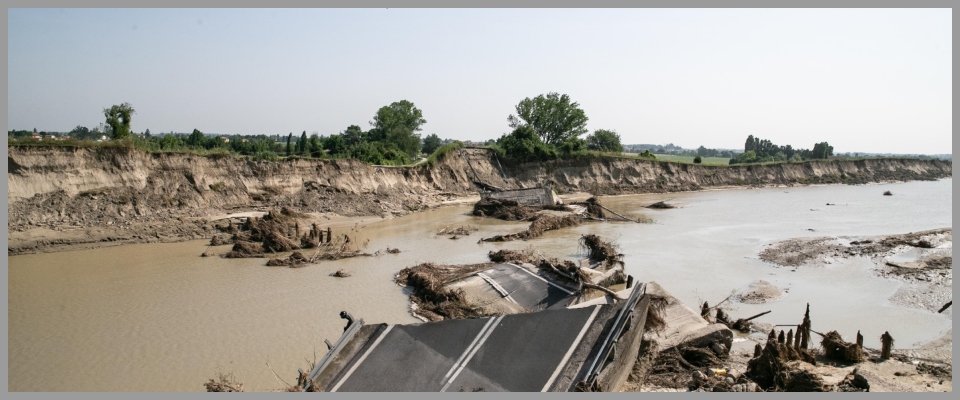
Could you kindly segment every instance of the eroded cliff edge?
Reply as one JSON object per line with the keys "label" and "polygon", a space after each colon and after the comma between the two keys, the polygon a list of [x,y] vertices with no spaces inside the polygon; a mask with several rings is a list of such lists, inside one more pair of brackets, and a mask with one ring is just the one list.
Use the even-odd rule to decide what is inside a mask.
{"label": "eroded cliff edge", "polygon": [[326,213],[347,216],[398,216],[436,206],[447,200],[478,194],[477,181],[503,188],[530,187],[549,182],[559,192],[591,192],[599,194],[618,194],[687,191],[734,186],[757,186],[838,183],[858,184],[873,182],[939,179],[952,176],[952,162],[940,160],[888,159],[849,161],[816,161],[803,163],[717,167],[623,158],[589,156],[543,163],[513,164],[495,158],[492,152],[484,149],[455,150],[433,164],[410,167],[378,167],[351,160],[287,160],[279,162],[260,162],[228,156],[212,157],[172,153],[150,153],[128,148],[52,148],[10,147],[8,154],[8,251],[10,255],[42,251],[55,251],[103,243],[167,242],[208,237],[215,232],[209,217],[213,215],[286,206],[308,213]]}

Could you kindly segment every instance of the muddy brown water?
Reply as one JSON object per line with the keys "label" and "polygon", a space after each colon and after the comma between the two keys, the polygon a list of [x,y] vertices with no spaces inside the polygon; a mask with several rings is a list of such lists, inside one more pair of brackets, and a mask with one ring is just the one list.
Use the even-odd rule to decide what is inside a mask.
{"label": "muddy brown water", "polygon": [[[424,261],[453,264],[485,261],[488,250],[536,248],[551,257],[577,257],[576,241],[581,234],[594,233],[617,242],[625,255],[627,272],[641,281],[655,280],[691,307],[703,299],[715,304],[735,290],[746,290],[750,283],[760,278],[789,291],[785,298],[766,304],[735,304],[734,318],[774,310],[756,322],[798,324],[809,301],[814,330],[838,330],[848,341],[861,329],[868,347],[879,347],[879,335],[888,329],[897,340],[897,347],[913,347],[938,338],[952,327],[951,316],[893,305],[888,299],[901,283],[873,276],[865,259],[839,260],[823,268],[779,268],[758,260],[757,252],[769,242],[795,237],[892,234],[952,226],[952,180],[857,186],[829,186],[711,191],[675,194],[604,197],[602,203],[621,214],[652,217],[654,224],[588,223],[525,242],[477,244],[480,238],[522,230],[527,224],[475,218],[467,215],[471,206],[453,206],[357,226],[371,251],[399,248],[402,253],[327,262],[298,269],[265,267],[265,259],[200,258],[208,241],[133,245],[90,250],[8,257],[9,391],[203,391],[203,383],[220,371],[234,374],[251,392],[283,388],[266,363],[286,382],[294,383],[297,371],[325,353],[324,339],[336,342],[345,323],[337,314],[343,309],[370,323],[414,323],[405,294],[391,280],[398,270]],[[480,231],[456,241],[434,234],[444,226],[475,225]],[[653,211],[642,207],[662,199],[681,208]],[[353,274],[348,279],[328,276],[340,268]],[[213,249],[225,253],[229,245]]]}

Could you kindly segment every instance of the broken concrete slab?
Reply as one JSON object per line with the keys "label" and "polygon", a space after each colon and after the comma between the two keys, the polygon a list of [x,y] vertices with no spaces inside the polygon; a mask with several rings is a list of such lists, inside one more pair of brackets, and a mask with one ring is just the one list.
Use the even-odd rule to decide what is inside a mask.
{"label": "broken concrete slab", "polygon": [[726,325],[717,323],[712,324],[702,318],[700,314],[685,305],[655,282],[647,282],[647,293],[653,296],[660,296],[666,299],[667,303],[663,317],[666,323],[666,327],[664,331],[658,334],[647,331],[645,339],[658,341],[661,351],[668,350],[682,343],[697,347],[707,346],[715,342],[723,343],[728,350],[732,347],[733,333]]}

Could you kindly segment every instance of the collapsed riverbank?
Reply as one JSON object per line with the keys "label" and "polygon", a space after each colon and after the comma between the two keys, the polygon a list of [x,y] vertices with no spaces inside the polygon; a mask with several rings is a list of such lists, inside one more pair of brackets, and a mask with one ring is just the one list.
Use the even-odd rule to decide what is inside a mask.
{"label": "collapsed riverbank", "polygon": [[636,159],[589,156],[541,163],[517,164],[501,160],[488,149],[466,149],[450,152],[433,164],[399,168],[372,166],[355,160],[291,159],[279,162],[261,162],[229,156],[209,157],[177,153],[150,153],[128,148],[49,148],[11,147],[8,152],[8,255],[69,250],[132,243],[173,242],[210,237],[216,233],[214,216],[286,207],[324,219],[353,218],[392,218],[476,196],[483,184],[503,188],[533,187],[548,183],[559,193],[588,192],[603,195],[695,191],[709,188],[879,182],[939,179],[952,176],[952,162],[940,160],[889,159],[846,161],[814,161],[802,163],[716,167]]}

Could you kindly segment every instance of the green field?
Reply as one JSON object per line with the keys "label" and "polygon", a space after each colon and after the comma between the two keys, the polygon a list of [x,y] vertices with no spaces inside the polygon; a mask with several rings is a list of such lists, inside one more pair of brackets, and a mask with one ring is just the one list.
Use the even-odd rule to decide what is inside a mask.
{"label": "green field", "polygon": [[[655,154],[657,160],[693,164],[694,157],[690,156],[684,156],[660,154]],[[702,157],[702,165],[729,165],[729,158],[717,157]]]}

